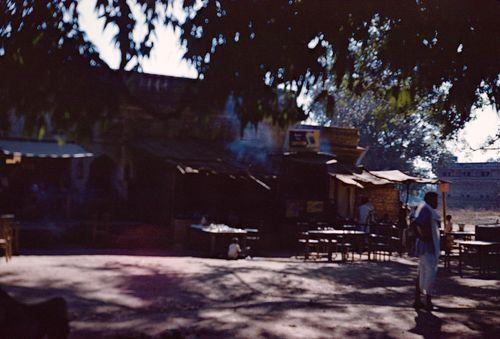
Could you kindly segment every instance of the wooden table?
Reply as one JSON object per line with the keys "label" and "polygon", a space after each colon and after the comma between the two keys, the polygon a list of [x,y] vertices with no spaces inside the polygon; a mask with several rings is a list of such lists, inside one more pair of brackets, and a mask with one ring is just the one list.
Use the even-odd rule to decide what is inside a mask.
{"label": "wooden table", "polygon": [[[235,237],[239,238],[243,238],[243,249],[246,244],[246,236],[249,232],[243,229],[231,228],[231,230],[224,231],[212,230],[208,227],[204,227],[201,225],[193,224],[195,225],[191,225],[191,229],[196,230],[204,234],[209,236],[210,240],[209,255],[213,256],[217,255],[217,239],[224,238],[226,239]],[[227,248],[223,249],[227,251]]]}
{"label": "wooden table", "polygon": [[458,238],[466,240],[470,240],[475,236],[475,232],[469,231],[453,231],[448,234],[452,235],[454,238]]}
{"label": "wooden table", "polygon": [[336,236],[348,234],[361,235],[366,235],[366,233],[362,231],[352,230],[311,230],[307,232],[310,233],[308,234],[331,236]]}
{"label": "wooden table", "polygon": [[328,261],[332,262],[332,255],[333,249],[331,245],[332,240],[337,240],[339,236],[352,235],[352,236],[363,237],[367,234],[363,231],[349,230],[311,230],[307,232],[308,236],[313,236],[317,238],[323,238],[329,240],[328,245]]}
{"label": "wooden table", "polygon": [[485,273],[489,270],[485,266],[485,259],[490,250],[500,246],[500,242],[478,241],[473,241],[459,240],[455,242],[459,245],[459,273],[462,277],[462,263],[464,256],[464,249],[469,248],[473,248],[477,250],[479,255],[479,273],[480,275]]}
{"label": "wooden table", "polygon": [[[361,227],[359,226],[350,224],[346,224],[342,226],[343,230],[347,230],[352,231],[356,230]],[[365,227],[364,225],[363,227]]]}

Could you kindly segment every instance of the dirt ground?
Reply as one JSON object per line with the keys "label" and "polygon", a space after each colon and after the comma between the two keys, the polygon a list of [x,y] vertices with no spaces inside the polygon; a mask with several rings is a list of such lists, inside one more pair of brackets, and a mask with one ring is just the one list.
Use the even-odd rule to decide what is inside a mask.
{"label": "dirt ground", "polygon": [[494,223],[500,220],[500,211],[496,210],[490,210],[468,209],[449,209],[446,213],[452,215],[454,225],[455,224],[462,223],[471,225],[482,224]]}
{"label": "dirt ground", "polygon": [[105,338],[190,337],[294,338],[391,337],[397,338],[440,337],[500,337],[500,283],[499,278],[479,279],[470,271],[461,279],[455,272],[449,273],[440,268],[435,302],[440,309],[432,313],[416,312],[411,307],[416,261],[408,258],[396,258],[383,262],[370,262],[365,259],[347,263],[307,262],[289,258],[257,258],[250,260],[231,261],[191,257],[176,257],[158,253],[90,253],[83,251],[71,253],[44,255],[24,255],[16,257],[9,263],[0,262],[0,286],[20,300],[27,302],[43,300],[51,296],[64,296],[70,308],[72,338]]}

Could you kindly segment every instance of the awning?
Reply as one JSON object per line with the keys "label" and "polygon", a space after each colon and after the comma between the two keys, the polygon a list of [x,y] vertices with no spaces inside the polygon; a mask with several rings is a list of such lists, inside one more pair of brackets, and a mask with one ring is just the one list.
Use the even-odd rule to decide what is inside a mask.
{"label": "awning", "polygon": [[6,155],[11,155],[25,157],[48,158],[73,158],[90,157],[94,154],[88,152],[79,145],[74,143],[68,143],[60,144],[56,141],[42,141],[34,140],[12,139],[0,139],[0,150]]}
{"label": "awning", "polygon": [[231,156],[231,152],[223,145],[206,141],[206,142],[195,140],[175,140],[171,139],[167,140],[152,139],[136,141],[131,145],[136,149],[152,156],[163,160],[164,162],[177,168],[181,174],[195,174],[199,173],[220,174],[230,174],[238,176],[240,174],[246,174],[246,167],[234,160]]}
{"label": "awning", "polygon": [[222,144],[205,141],[190,140],[141,140],[132,144],[136,149],[158,158],[177,169],[180,174],[198,174],[200,173],[218,175],[225,175],[233,179],[248,180],[267,190],[271,189],[267,184],[257,178],[249,172],[248,167],[243,164],[236,161],[229,150]]}
{"label": "awning", "polygon": [[364,186],[354,180],[354,176],[349,174],[329,174],[334,177],[340,181],[347,185],[355,186],[360,188],[364,188]]}
{"label": "awning", "polygon": [[434,184],[439,183],[439,179],[430,179],[417,177],[408,175],[398,170],[388,170],[386,171],[370,171],[370,173],[376,176],[393,182],[402,183],[415,183],[430,184]]}
{"label": "awning", "polygon": [[439,183],[440,179],[430,179],[410,176],[398,170],[382,171],[368,171],[364,170],[360,173],[354,173],[354,172],[346,174],[338,173],[330,173],[331,176],[334,177],[345,184],[355,186],[360,188],[364,188],[364,184],[379,185],[410,183],[433,184]]}
{"label": "awning", "polygon": [[286,152],[282,155],[289,160],[294,162],[306,164],[311,165],[331,165],[337,163],[337,160],[335,159],[336,155],[334,154],[322,152],[304,152],[300,153],[294,152]]}
{"label": "awning", "polygon": [[355,173],[351,174],[353,175],[355,180],[358,181],[375,185],[382,185],[393,184],[393,182],[389,180],[375,176],[375,175],[371,174],[371,172],[364,170],[363,172],[359,174]]}

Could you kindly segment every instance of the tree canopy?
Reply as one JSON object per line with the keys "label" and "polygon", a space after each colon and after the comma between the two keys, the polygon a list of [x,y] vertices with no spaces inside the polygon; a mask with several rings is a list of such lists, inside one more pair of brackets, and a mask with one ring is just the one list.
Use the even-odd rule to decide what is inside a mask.
{"label": "tree canopy", "polygon": [[496,22],[500,7],[497,1],[418,1],[291,1],[287,0],[257,1],[207,0],[199,10],[197,1],[190,6],[191,14],[182,26],[183,36],[187,49],[186,57],[191,60],[212,91],[211,98],[217,95],[224,97],[229,91],[241,98],[240,114],[245,121],[255,122],[268,113],[278,122],[297,117],[287,105],[280,109],[275,99],[276,90],[281,86],[298,96],[309,92],[334,74],[337,86],[344,81],[357,93],[376,87],[384,92],[386,98],[396,103],[403,111],[410,105],[425,99],[429,113],[444,135],[451,134],[469,120],[471,108],[483,105],[485,100],[499,108],[500,69],[499,28]]}
{"label": "tree canopy", "polygon": [[427,175],[429,173],[422,173],[422,168],[415,163],[416,159],[429,163],[435,172],[444,163],[451,160],[452,156],[445,146],[445,142],[440,138],[440,134],[435,125],[431,123],[429,118],[424,111],[413,109],[405,115],[399,114],[397,107],[392,107],[388,101],[371,91],[366,91],[359,95],[353,95],[346,87],[335,91],[336,110],[330,114],[323,114],[327,110],[328,100],[318,100],[313,102],[308,109],[310,113],[310,119],[322,125],[330,126],[358,128],[360,137],[360,145],[368,148],[367,152],[362,158],[361,164],[369,170],[384,170],[396,168],[410,173]]}
{"label": "tree canopy", "polygon": [[[176,0],[96,0],[96,10],[107,24],[117,27],[115,42],[121,53],[120,68],[139,66],[142,58],[148,56],[153,45],[153,34],[158,25],[172,25],[180,30],[183,44],[186,48],[185,58],[195,65],[205,90],[199,100],[206,102],[206,107],[221,107],[230,93],[238,98],[237,112],[244,123],[256,123],[267,117],[282,124],[303,119],[309,113],[299,99],[320,92],[333,108],[325,112],[333,113],[335,106],[335,91],[342,86],[357,94],[374,90],[402,114],[424,104],[428,116],[444,135],[451,135],[471,118],[471,108],[489,103],[499,109],[500,58],[498,38],[500,31],[497,21],[500,3],[494,0],[476,1],[470,0],[344,1],[340,0],[316,1],[290,0],[224,0],[182,1],[185,17],[176,18],[172,9]],[[4,127],[7,110],[23,112],[31,126],[41,126],[48,113],[58,129],[88,129],[94,121],[111,112],[117,100],[116,93],[95,79],[109,68],[79,26],[78,0],[55,1],[7,0],[0,3],[0,104]],[[135,27],[145,23],[146,34],[138,39],[133,35]],[[142,12],[141,18],[135,17],[132,10],[136,5]]]}
{"label": "tree canopy", "polygon": [[37,134],[42,137],[45,129],[47,113],[58,124],[57,128],[66,129],[77,126],[81,130],[90,130],[91,122],[97,119],[97,113],[106,108],[109,97],[105,88],[95,81],[95,73],[106,66],[90,42],[86,40],[85,35],[79,28],[76,3],[55,1],[1,1],[0,6],[0,114],[2,129],[9,129],[9,114],[12,110],[24,117],[26,130],[30,134]]}
{"label": "tree canopy", "polygon": [[[81,28],[77,0],[7,0],[0,3],[0,128],[8,131],[12,111],[23,117],[27,134],[42,137],[48,124],[56,132],[81,138],[91,136],[93,127],[97,122],[107,123],[116,111],[121,100],[126,99],[127,86],[116,86],[116,81],[110,81],[114,74],[106,63],[101,59],[98,51]],[[150,53],[152,46],[151,34],[155,25],[169,24],[168,16],[160,14],[172,1],[160,1],[138,0],[134,1],[144,14],[142,21],[133,17],[129,3],[125,0],[96,0],[95,9],[100,17],[104,18],[106,25],[114,25],[119,29],[113,40],[121,52],[121,69],[135,61],[137,69],[142,58]],[[145,23],[148,31],[138,42],[133,39],[133,31],[140,23]]]}

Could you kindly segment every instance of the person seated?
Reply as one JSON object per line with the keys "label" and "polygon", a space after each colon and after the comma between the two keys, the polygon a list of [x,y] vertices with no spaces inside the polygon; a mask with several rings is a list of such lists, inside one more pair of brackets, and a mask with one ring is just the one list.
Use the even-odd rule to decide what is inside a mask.
{"label": "person seated", "polygon": [[450,252],[453,248],[454,243],[454,239],[452,235],[449,233],[451,233],[453,229],[452,216],[450,215],[446,215],[444,227],[444,247],[446,252]]}
{"label": "person seated", "polygon": [[239,245],[239,241],[237,237],[233,238],[230,245],[229,244],[228,253],[228,259],[235,260],[242,258],[242,251]]}

